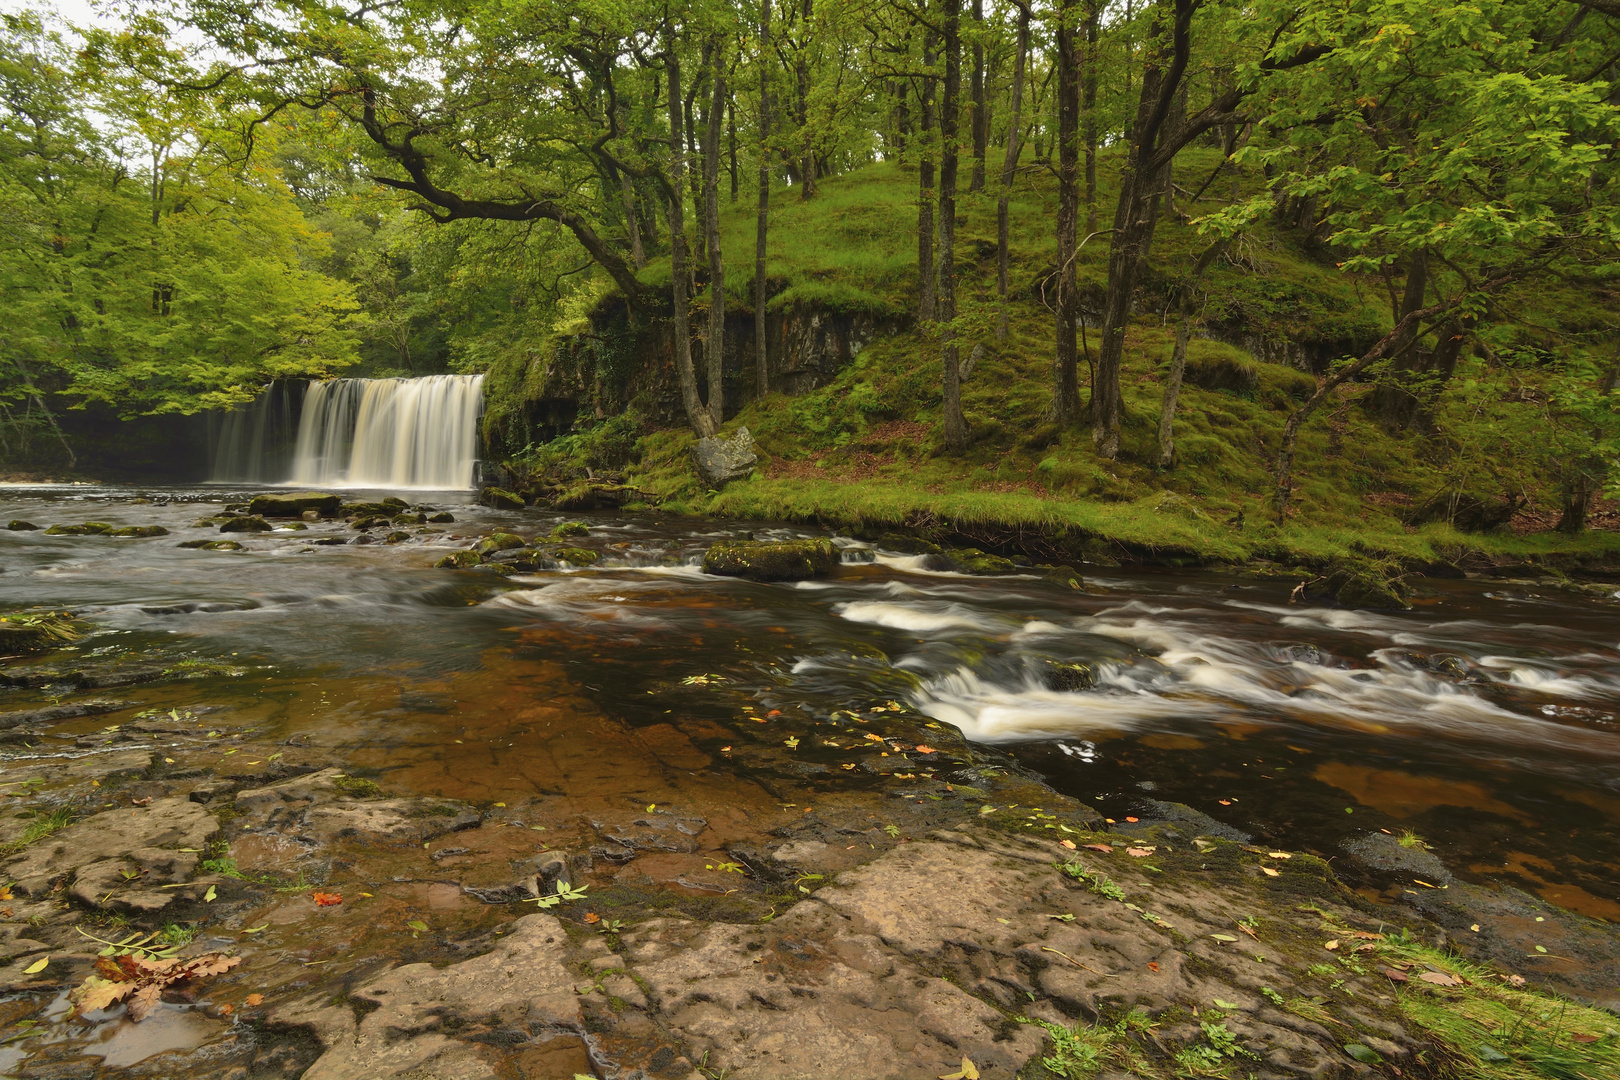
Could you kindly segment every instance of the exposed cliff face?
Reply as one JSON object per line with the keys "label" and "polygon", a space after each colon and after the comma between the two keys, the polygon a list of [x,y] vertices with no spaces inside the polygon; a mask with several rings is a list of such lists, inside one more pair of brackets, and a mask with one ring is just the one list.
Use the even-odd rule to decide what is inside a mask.
{"label": "exposed cliff face", "polygon": [[[603,419],[620,414],[633,402],[655,424],[683,424],[669,320],[633,320],[625,308],[617,305],[598,312],[587,331],[562,339],[549,355],[539,351],[530,359],[511,407],[497,414],[487,435],[497,456],[503,443],[514,449],[562,436],[579,418]],[[767,349],[770,390],[791,395],[804,394],[827,384],[871,342],[904,329],[903,319],[805,306],[793,306],[767,315]],[[758,397],[754,317],[746,310],[728,315],[724,345],[726,411],[728,416]],[[703,370],[705,342],[695,333],[692,352],[699,371]],[[700,394],[708,400],[700,375]]]}

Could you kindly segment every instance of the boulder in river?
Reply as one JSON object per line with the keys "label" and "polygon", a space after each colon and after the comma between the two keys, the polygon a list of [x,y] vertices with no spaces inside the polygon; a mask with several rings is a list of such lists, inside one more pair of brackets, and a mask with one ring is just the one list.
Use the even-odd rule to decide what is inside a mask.
{"label": "boulder in river", "polygon": [[1290,598],[1290,602],[1316,602],[1329,601],[1345,608],[1382,609],[1409,609],[1410,590],[1398,568],[1382,563],[1359,559],[1344,559],[1334,563],[1320,576],[1297,586]]}
{"label": "boulder in river", "polygon": [[433,564],[437,568],[464,569],[479,565],[483,559],[477,552],[469,550],[463,550],[450,553],[442,557]]}
{"label": "boulder in river", "polygon": [[453,514],[446,512],[441,512],[430,515],[427,519],[428,523],[441,524],[454,523],[456,519]]}
{"label": "boulder in river", "polygon": [[719,489],[731,481],[746,478],[753,472],[758,460],[751,434],[743,426],[729,439],[713,436],[702,438],[694,446],[692,452],[694,464],[702,481],[708,488]]}
{"label": "boulder in river", "polygon": [[703,570],[710,574],[745,577],[757,581],[776,581],[799,580],[829,574],[839,561],[837,549],[828,539],[806,539],[779,542],[726,541],[712,545],[704,555]]}
{"label": "boulder in river", "polygon": [[576,521],[572,522],[565,522],[558,525],[551,531],[550,536],[555,539],[587,535],[589,531],[589,526],[582,522]]}
{"label": "boulder in river", "polygon": [[996,574],[1016,572],[1018,568],[1011,560],[973,548],[947,549],[942,555],[930,557],[927,564],[931,569],[946,569],[960,573],[979,574]]}
{"label": "boulder in river", "polygon": [[33,531],[38,530],[38,526],[30,522],[19,519],[13,519],[8,522],[7,529],[10,531]]}
{"label": "boulder in river", "polygon": [[267,532],[272,531],[272,526],[261,517],[244,516],[230,519],[220,526],[220,532],[225,533],[252,532]]}
{"label": "boulder in river", "polygon": [[285,493],[268,493],[255,496],[249,504],[248,514],[265,517],[300,517],[307,511],[315,511],[324,517],[336,517],[342,509],[342,498],[336,494],[312,491]]}
{"label": "boulder in river", "polygon": [[510,509],[514,510],[523,509],[526,505],[524,499],[519,495],[511,491],[494,487],[485,487],[480,494],[480,504],[496,509]]}
{"label": "boulder in river", "polygon": [[109,532],[115,527],[109,523],[97,522],[87,522],[77,525],[70,525],[56,524],[45,530],[45,535],[97,535]]}
{"label": "boulder in river", "polygon": [[153,537],[169,535],[169,531],[165,527],[154,525],[146,526],[126,526],[111,530],[104,535],[116,537]]}
{"label": "boulder in river", "polygon": [[486,555],[503,550],[520,548],[526,546],[526,542],[519,536],[510,532],[497,531],[479,541],[474,550],[481,555]]}
{"label": "boulder in river", "polygon": [[576,566],[590,566],[597,562],[600,557],[598,553],[589,549],[574,547],[559,547],[549,552],[556,560]]}

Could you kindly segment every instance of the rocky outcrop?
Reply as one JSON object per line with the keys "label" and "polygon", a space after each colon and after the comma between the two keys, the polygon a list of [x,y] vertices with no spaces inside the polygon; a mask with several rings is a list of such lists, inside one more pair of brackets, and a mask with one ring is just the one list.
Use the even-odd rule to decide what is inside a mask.
{"label": "rocky outcrop", "polygon": [[517,510],[522,509],[527,505],[520,495],[504,489],[493,487],[485,487],[480,493],[480,504],[496,509],[510,509]]}
{"label": "rocky outcrop", "polygon": [[158,912],[180,898],[178,890],[162,886],[192,881],[200,854],[221,829],[217,821],[201,806],[183,797],[166,797],[144,806],[125,807],[98,814],[59,832],[0,864],[0,871],[15,881],[14,890],[30,897],[46,896],[57,883],[70,880],[69,895],[84,906],[145,913]]}
{"label": "rocky outcrop", "polygon": [[839,561],[837,550],[829,539],[807,539],[781,542],[726,541],[712,545],[704,555],[703,568],[705,572],[718,575],[743,577],[761,582],[800,580],[829,574]]}
{"label": "rocky outcrop", "polygon": [[1291,603],[1331,603],[1345,608],[1410,609],[1410,589],[1398,567],[1366,560],[1344,559],[1332,564],[1322,575],[1297,585],[1290,598]]}

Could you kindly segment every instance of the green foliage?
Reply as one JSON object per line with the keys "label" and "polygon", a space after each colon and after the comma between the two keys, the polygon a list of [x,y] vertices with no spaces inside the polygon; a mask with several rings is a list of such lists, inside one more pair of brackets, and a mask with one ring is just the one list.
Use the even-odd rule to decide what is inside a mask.
{"label": "green foliage", "polygon": [[1069,877],[1086,885],[1093,893],[1119,901],[1126,900],[1126,894],[1122,888],[1101,872],[1088,868],[1078,861],[1071,861],[1060,864],[1059,869]]}

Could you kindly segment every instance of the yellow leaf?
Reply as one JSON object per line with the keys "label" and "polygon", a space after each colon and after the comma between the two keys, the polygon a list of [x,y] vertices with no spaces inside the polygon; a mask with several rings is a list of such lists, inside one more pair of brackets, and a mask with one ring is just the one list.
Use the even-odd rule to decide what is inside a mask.
{"label": "yellow leaf", "polygon": [[980,1080],[980,1073],[970,1060],[965,1055],[962,1059],[962,1067],[958,1072],[940,1075],[939,1080]]}
{"label": "yellow leaf", "polygon": [[205,902],[211,902],[216,898],[217,894],[215,886],[210,885],[204,895]]}
{"label": "yellow leaf", "polygon": [[649,813],[655,811],[656,804],[648,804],[645,810]]}
{"label": "yellow leaf", "polygon": [[1270,877],[1280,877],[1280,872],[1269,867],[1260,867],[1262,873]]}
{"label": "yellow leaf", "polygon": [[1339,941],[1336,939],[1324,943],[1324,949],[1331,951],[1336,951],[1339,946]]}
{"label": "yellow leaf", "polygon": [[24,969],[24,973],[30,975],[37,974],[43,971],[47,966],[49,962],[49,956],[40,959],[28,967]]}
{"label": "yellow leaf", "polygon": [[504,802],[497,802],[492,805],[498,808],[504,808],[508,805]]}

